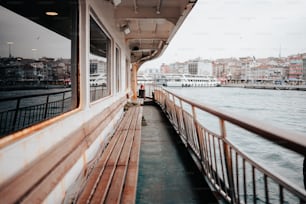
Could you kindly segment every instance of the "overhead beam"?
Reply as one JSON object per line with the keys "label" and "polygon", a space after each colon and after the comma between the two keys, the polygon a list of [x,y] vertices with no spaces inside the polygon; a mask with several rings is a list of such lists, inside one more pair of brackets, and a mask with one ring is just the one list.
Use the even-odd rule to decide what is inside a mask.
{"label": "overhead beam", "polygon": [[157,14],[155,9],[153,8],[142,8],[137,10],[137,12],[128,7],[120,7],[120,6],[115,9],[115,16],[116,20],[127,19],[165,19],[175,25],[182,14],[181,13],[181,9],[178,7],[163,7],[163,8],[160,12],[160,14]]}
{"label": "overhead beam", "polygon": [[125,36],[126,41],[127,40],[131,40],[135,39],[140,40],[162,40],[166,41],[169,37],[169,32],[160,32],[156,33],[148,32],[140,32],[142,33],[135,32],[131,32],[131,33]]}
{"label": "overhead beam", "polygon": [[[160,43],[153,43],[151,44],[147,43],[143,43],[143,45],[142,43],[140,47],[139,45],[139,50],[146,50],[151,49],[149,50],[154,49],[160,49]],[[129,43],[131,44],[131,47],[133,47],[133,42]],[[137,46],[136,44],[135,42],[135,46]]]}

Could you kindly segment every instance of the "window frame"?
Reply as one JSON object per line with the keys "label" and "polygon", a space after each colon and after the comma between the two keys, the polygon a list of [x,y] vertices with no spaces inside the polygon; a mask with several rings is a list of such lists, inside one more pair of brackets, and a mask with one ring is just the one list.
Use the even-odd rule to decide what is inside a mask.
{"label": "window frame", "polygon": [[121,90],[122,78],[121,59],[121,50],[120,48],[116,43],[115,48],[115,59],[116,73],[115,77],[117,78],[115,80],[116,84],[116,91],[118,94]]}
{"label": "window frame", "polygon": [[[106,64],[107,68],[107,84],[108,88],[107,90],[107,94],[101,97],[96,98],[92,99],[92,90],[91,92],[92,85],[91,87],[89,80],[87,86],[89,86],[89,93],[90,103],[94,103],[98,101],[103,100],[113,95],[113,75],[112,65],[113,47],[113,40],[111,36],[92,8],[90,8],[88,23],[89,25],[89,37],[88,54],[89,62],[88,69],[91,69],[90,68],[90,57],[91,53],[90,48],[91,43],[90,42],[90,36],[91,30],[90,26],[91,22],[90,23],[91,19],[96,23],[98,27],[103,33],[108,40],[106,59],[107,60]],[[89,79],[90,77],[90,70],[88,71]]]}

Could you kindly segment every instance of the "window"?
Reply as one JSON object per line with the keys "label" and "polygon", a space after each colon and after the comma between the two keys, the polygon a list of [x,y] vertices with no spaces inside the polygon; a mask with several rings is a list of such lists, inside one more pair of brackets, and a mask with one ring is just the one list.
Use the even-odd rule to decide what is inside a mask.
{"label": "window", "polygon": [[111,42],[109,38],[92,17],[90,19],[90,102],[95,101],[102,98],[111,95],[111,81],[110,72],[111,74],[110,67],[110,47]]}
{"label": "window", "polygon": [[0,137],[22,129],[76,108],[78,104],[78,98],[76,93],[77,87],[77,56],[77,1],[55,1],[51,4],[47,4],[42,1],[1,1],[0,6],[0,112]]}

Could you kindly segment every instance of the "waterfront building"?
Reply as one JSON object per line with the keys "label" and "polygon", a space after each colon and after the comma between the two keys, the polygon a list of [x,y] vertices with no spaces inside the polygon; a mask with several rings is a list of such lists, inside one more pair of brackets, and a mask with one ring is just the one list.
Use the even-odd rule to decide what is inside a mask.
{"label": "waterfront building", "polygon": [[303,73],[302,78],[305,84],[306,80],[306,53],[304,53],[303,56],[302,60],[303,62]]}
{"label": "waterfront building", "polygon": [[208,60],[204,60],[199,58],[192,60],[186,62],[188,67],[188,72],[185,74],[202,75],[212,75],[213,73],[213,69],[212,62]]}
{"label": "waterfront building", "polygon": [[229,82],[238,82],[242,79],[240,78],[241,76],[241,66],[232,65],[230,66],[229,67],[229,71],[230,69],[227,79],[228,77]]}
{"label": "waterfront building", "polygon": [[289,73],[288,78],[290,83],[293,84],[298,84],[302,81],[303,69],[303,64],[302,55],[298,55],[293,55],[288,57],[289,63]]}
{"label": "waterfront building", "polygon": [[70,74],[71,64],[65,59],[60,59],[56,60],[52,58],[43,58],[36,60],[32,59],[12,58],[0,58],[0,80],[2,85],[10,86],[21,85],[28,85],[47,84],[52,83],[57,84],[62,82],[66,79],[70,78]]}
{"label": "waterfront building", "polygon": [[191,60],[184,62],[176,62],[169,65],[163,64],[160,66],[161,73],[168,74],[166,73],[177,74],[183,74],[202,75],[212,75],[213,73],[213,65],[211,61],[198,58],[196,59]]}
{"label": "waterfront building", "polygon": [[186,62],[175,62],[177,63],[173,63],[169,65],[170,70],[171,71],[167,73],[173,73],[177,74],[175,73],[183,74],[187,72],[187,68],[188,64],[187,66]]}
{"label": "waterfront building", "polygon": [[254,81],[254,78],[252,74],[253,73],[252,71],[256,65],[256,61],[255,58],[247,57],[242,57],[238,59],[241,63],[241,81],[247,82]]}
{"label": "waterfront building", "polygon": [[306,80],[306,54],[299,54],[291,56],[279,58],[277,57],[259,58],[251,57],[231,58],[217,59],[213,61],[205,60],[199,58],[181,63],[177,62],[169,65],[163,64],[160,69],[161,73],[182,74],[205,75],[212,75],[224,83],[232,82],[230,83],[284,83],[299,84]]}
{"label": "waterfront building", "polygon": [[213,76],[215,76],[221,83],[222,84],[226,84],[227,82],[227,80],[225,68],[227,65],[226,63],[217,61],[213,61],[212,66],[213,64]]}
{"label": "waterfront building", "polygon": [[160,70],[154,68],[151,68],[147,69],[143,70],[145,71],[140,70],[139,73],[151,74],[155,74],[160,73]]}
{"label": "waterfront building", "polygon": [[213,64],[213,73],[212,75],[219,79],[219,81],[223,82],[224,83],[233,79],[238,80],[240,80],[241,76],[241,63],[235,58],[228,58],[224,59],[218,59],[214,61],[213,60],[212,66]]}
{"label": "waterfront building", "polygon": [[170,73],[170,66],[164,63],[163,63],[160,68],[160,72],[166,74],[166,73]]}
{"label": "waterfront building", "polygon": [[106,62],[101,60],[102,59],[97,60],[99,59],[90,59],[90,72],[91,74],[98,73],[106,73]]}

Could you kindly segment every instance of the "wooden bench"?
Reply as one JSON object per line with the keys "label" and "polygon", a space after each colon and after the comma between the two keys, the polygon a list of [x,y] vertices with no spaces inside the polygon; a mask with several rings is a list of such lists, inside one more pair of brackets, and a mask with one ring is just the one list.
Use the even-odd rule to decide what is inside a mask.
{"label": "wooden bench", "polygon": [[105,149],[101,157],[92,171],[83,190],[81,192],[77,199],[77,203],[135,203],[136,195],[138,173],[138,169],[140,146],[141,130],[142,110],[142,106],[133,106],[127,110],[114,135]]}

